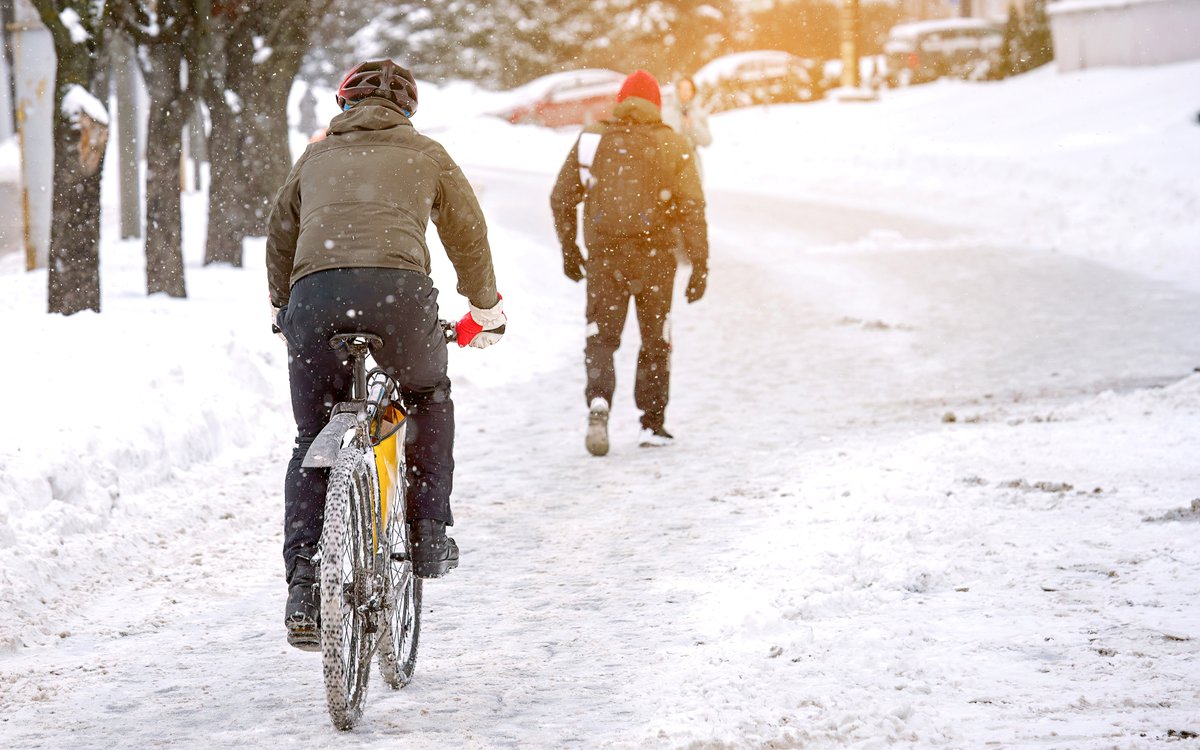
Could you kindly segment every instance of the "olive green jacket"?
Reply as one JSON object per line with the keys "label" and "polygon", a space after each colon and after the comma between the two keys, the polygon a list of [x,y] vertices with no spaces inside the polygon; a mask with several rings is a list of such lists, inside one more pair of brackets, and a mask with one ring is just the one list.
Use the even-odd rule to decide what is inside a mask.
{"label": "olive green jacket", "polygon": [[266,258],[271,303],[282,307],[289,301],[291,285],[307,275],[328,269],[373,267],[430,272],[430,257],[424,234],[431,217],[458,276],[458,291],[477,307],[492,308],[497,302],[496,283],[484,217],[469,182],[440,144],[416,131],[407,117],[390,100],[370,98],[332,119],[325,138],[309,145],[276,195],[268,223]]}

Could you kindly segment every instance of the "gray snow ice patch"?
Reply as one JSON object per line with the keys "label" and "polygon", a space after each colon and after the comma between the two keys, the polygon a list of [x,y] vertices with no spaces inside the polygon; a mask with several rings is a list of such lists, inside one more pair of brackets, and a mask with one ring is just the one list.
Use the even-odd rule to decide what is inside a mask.
{"label": "gray snow ice patch", "polygon": [[1175,521],[1186,522],[1196,522],[1200,521],[1200,497],[1192,500],[1190,506],[1185,508],[1178,508],[1170,511],[1160,516],[1147,516],[1143,518],[1143,522],[1150,523],[1159,523]]}
{"label": "gray snow ice patch", "polygon": [[1017,479],[1001,483],[999,486],[1003,488],[1016,489],[1025,492],[1030,492],[1037,491],[1049,493],[1059,493],[1068,492],[1074,489],[1074,485],[1064,482],[1039,481],[1032,484],[1023,479]]}

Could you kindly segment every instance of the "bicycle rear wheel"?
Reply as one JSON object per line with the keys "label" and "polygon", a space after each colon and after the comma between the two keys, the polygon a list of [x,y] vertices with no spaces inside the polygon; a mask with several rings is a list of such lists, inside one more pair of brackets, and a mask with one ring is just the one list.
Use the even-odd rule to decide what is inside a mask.
{"label": "bicycle rear wheel", "polygon": [[372,453],[352,445],[341,450],[330,472],[320,550],[321,628],[320,638],[327,702],[331,720],[335,727],[343,730],[351,728],[361,716],[367,692],[374,635],[370,626],[371,611],[379,595],[374,576],[373,517],[378,507],[378,479]]}
{"label": "bicycle rear wheel", "polygon": [[[397,690],[410,682],[415,665],[419,635],[422,583],[413,573],[408,527],[403,514],[393,507],[389,509],[389,519],[387,525],[387,544],[384,551],[387,574],[385,603],[379,635],[379,664],[381,675],[386,683]],[[392,505],[403,505],[402,499]],[[396,493],[403,499],[403,491]]]}

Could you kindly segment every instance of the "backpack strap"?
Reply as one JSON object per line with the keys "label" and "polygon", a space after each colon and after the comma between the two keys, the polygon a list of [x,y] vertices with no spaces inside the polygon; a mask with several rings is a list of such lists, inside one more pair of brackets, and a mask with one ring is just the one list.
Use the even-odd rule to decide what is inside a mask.
{"label": "backpack strap", "polygon": [[580,183],[586,192],[594,185],[594,179],[591,170],[602,135],[601,133],[585,132],[579,138],[577,149],[577,159],[579,167],[579,175]]}

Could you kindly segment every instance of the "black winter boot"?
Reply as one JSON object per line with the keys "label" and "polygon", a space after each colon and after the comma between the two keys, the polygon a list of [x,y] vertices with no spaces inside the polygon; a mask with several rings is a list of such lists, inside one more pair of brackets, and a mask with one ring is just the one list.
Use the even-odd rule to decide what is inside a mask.
{"label": "black winter boot", "polygon": [[639,447],[666,447],[672,445],[674,441],[673,435],[666,431],[662,426],[654,428],[643,427],[639,434]]}
{"label": "black winter boot", "polygon": [[304,651],[318,651],[320,647],[319,629],[320,611],[320,593],[317,567],[310,559],[298,557],[294,562],[289,578],[289,593],[285,613],[285,623],[289,645]]}
{"label": "black winter boot", "polygon": [[412,532],[414,574],[420,578],[439,578],[458,566],[459,552],[454,539],[446,536],[446,524],[432,519],[418,519],[413,523]]}

